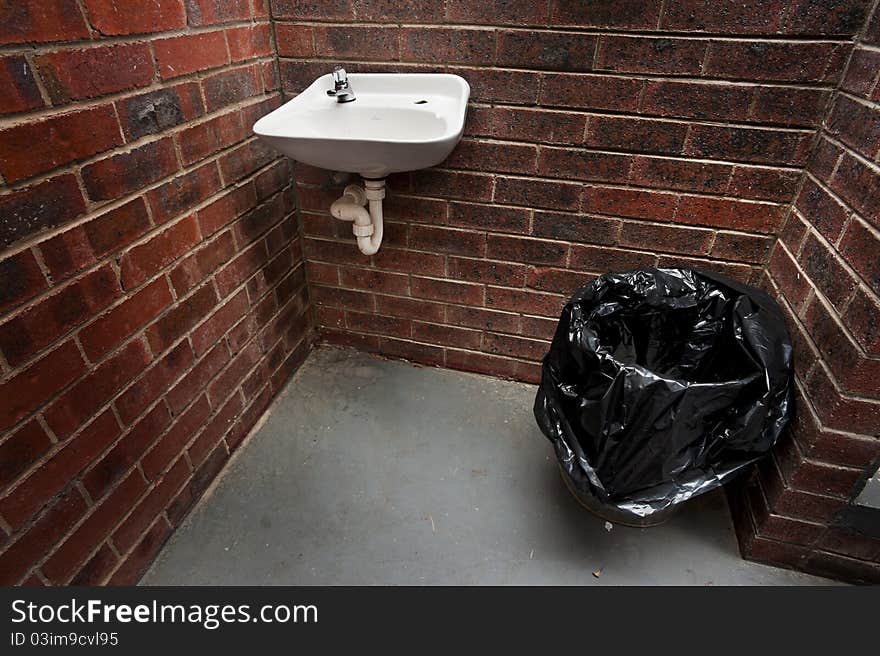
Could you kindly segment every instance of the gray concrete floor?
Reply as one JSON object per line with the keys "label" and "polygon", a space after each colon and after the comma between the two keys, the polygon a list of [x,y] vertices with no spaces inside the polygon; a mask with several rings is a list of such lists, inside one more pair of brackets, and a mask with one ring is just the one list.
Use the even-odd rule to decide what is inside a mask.
{"label": "gray concrete floor", "polygon": [[370,357],[350,350],[320,349],[313,353],[275,403],[267,422],[244,446],[216,486],[171,539],[142,582],[149,585],[469,584],[815,584],[829,581],[743,561],[739,555],[724,495],[714,492],[692,501],[665,525],[645,530],[615,526],[611,530],[572,499],[559,477],[550,444],[539,431],[532,416],[533,386]]}

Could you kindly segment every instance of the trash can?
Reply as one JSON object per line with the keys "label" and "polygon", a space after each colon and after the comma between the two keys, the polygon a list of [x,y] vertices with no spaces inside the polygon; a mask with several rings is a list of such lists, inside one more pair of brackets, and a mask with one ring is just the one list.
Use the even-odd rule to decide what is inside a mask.
{"label": "trash can", "polygon": [[564,480],[574,495],[588,508],[614,523],[647,526],[661,522],[682,502],[717,487],[769,451],[793,416],[792,344],[779,307],[765,292],[718,274],[686,269],[648,269],[602,275],[577,292],[565,306],[545,360],[533,412],[540,428],[554,446]]}

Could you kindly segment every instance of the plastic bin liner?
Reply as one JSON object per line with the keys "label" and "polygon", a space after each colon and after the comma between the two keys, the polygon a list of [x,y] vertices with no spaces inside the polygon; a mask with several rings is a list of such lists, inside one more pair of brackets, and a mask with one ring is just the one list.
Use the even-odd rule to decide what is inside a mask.
{"label": "plastic bin liner", "polygon": [[720,275],[683,269],[648,269],[602,275],[576,293],[564,308],[551,347],[543,361],[542,378],[534,407],[535,420],[554,446],[561,468],[576,492],[585,494],[637,522],[718,486],[769,451],[793,416],[792,347],[779,307],[765,292]]}

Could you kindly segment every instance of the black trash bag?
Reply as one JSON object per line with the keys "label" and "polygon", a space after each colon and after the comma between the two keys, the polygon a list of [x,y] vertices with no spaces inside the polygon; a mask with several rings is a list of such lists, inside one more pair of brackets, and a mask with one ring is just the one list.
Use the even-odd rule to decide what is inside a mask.
{"label": "black trash bag", "polygon": [[602,275],[576,293],[564,308],[551,347],[543,361],[542,378],[533,409],[538,425],[554,446],[566,482],[578,498],[598,502],[587,507],[611,508],[619,522],[646,525],[679,503],[719,486],[770,450],[793,416],[794,409],[791,341],[778,306],[765,292],[720,275],[683,269],[650,269]]}

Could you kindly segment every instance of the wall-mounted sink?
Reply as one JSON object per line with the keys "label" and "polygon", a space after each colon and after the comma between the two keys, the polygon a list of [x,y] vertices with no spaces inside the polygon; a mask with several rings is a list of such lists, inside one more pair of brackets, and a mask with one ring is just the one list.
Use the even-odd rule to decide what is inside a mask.
{"label": "wall-mounted sink", "polygon": [[330,211],[335,218],[354,222],[352,228],[361,252],[370,256],[378,250],[383,235],[382,200],[385,196],[385,178],[389,173],[415,170],[437,165],[449,155],[461,138],[470,90],[468,83],[460,76],[448,74],[354,74],[350,76],[339,66],[333,73],[320,77],[298,96],[256,122],[254,132],[283,153],[300,162],[328,170],[357,173],[366,179],[364,186],[348,185],[341,198],[331,205]]}
{"label": "wall-mounted sink", "polygon": [[352,74],[346,77],[357,98],[352,102],[340,102],[326,91],[334,89],[333,75],[329,74],[319,78],[294,99],[257,121],[254,132],[291,158],[310,165],[331,170],[357,173],[368,178],[382,178],[393,172],[410,171],[437,165],[447,157],[461,138],[470,89],[468,83],[456,74]]}

